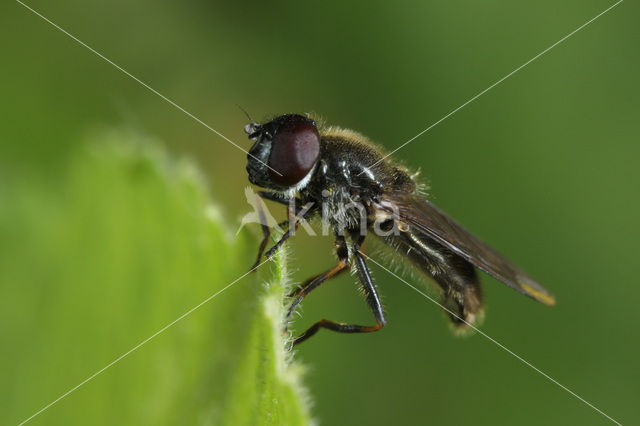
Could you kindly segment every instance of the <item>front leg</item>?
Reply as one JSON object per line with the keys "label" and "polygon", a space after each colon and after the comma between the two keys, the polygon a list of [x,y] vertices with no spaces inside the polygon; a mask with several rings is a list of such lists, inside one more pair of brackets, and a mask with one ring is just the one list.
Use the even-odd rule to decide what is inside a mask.
{"label": "front leg", "polygon": [[[260,244],[257,257],[255,262],[249,271],[254,272],[260,264],[262,257],[267,245],[271,235],[271,231],[269,227],[261,222],[261,225],[264,237]],[[282,227],[290,224],[288,219],[278,224],[278,227]],[[271,248],[267,254],[267,258],[270,258],[273,254]],[[282,242],[282,238],[276,245]],[[290,231],[287,231],[286,235]]]}
{"label": "front leg", "polygon": [[[271,231],[267,224],[266,216],[261,204],[257,203],[257,210],[263,234],[263,239],[260,244],[256,260],[252,267],[250,269],[251,273],[255,271],[259,265],[271,235]],[[289,206],[291,200],[285,197],[282,197],[274,193],[263,191],[259,191],[258,194],[261,198]],[[289,223],[288,219],[278,224],[279,228]]]}
{"label": "front leg", "polygon": [[[273,247],[270,248],[266,254],[266,258],[271,258],[280,248],[289,237],[293,235],[298,226],[299,221],[297,220],[297,216],[294,217],[282,222],[281,226],[288,225],[288,229],[282,236],[279,241],[275,243]],[[291,223],[293,220],[293,224]]]}
{"label": "front leg", "polygon": [[[262,198],[282,204],[287,205],[287,211],[288,219],[278,224],[278,228],[287,225],[287,230],[280,239],[266,254],[266,258],[271,258],[277,251],[295,232],[298,226],[300,219],[306,219],[313,214],[313,209],[306,207],[309,206],[299,207],[303,202],[296,198],[291,199],[273,192],[261,191],[257,194]],[[250,270],[253,272],[259,265],[271,235],[269,227],[265,225],[266,221],[264,213],[260,207],[258,212],[260,219],[264,237],[259,247],[258,253],[256,261]]]}
{"label": "front leg", "polygon": [[266,253],[266,257],[270,258],[277,252],[287,239],[295,233],[301,220],[308,219],[314,212],[311,208],[314,203],[309,203],[301,208],[295,207],[296,211],[294,215],[291,210],[291,206],[289,206],[288,211],[289,219],[283,222],[278,226],[283,226],[284,224],[288,224],[287,230],[276,244]]}

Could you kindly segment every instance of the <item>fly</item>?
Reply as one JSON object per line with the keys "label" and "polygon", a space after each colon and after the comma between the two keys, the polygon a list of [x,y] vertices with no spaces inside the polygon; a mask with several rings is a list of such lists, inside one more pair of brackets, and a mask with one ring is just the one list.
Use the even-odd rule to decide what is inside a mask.
{"label": "fly", "polygon": [[[364,136],[347,129],[319,126],[311,117],[287,113],[262,124],[251,122],[244,130],[255,143],[249,151],[247,169],[250,183],[265,189],[258,194],[262,197],[288,206],[288,229],[266,255],[271,257],[293,233],[301,221],[320,215],[333,231],[338,262],[334,267],[309,279],[290,294],[292,301],[288,311],[287,320],[306,296],[328,280],[354,267],[367,302],[375,319],[375,325],[349,324],[323,319],[315,323],[293,341],[294,345],[301,343],[323,328],[343,333],[366,333],[380,330],[386,323],[385,314],[375,285],[361,250],[366,238],[372,236],[379,239],[438,285],[441,291],[441,302],[454,326],[461,329],[475,322],[483,305],[482,292],[476,269],[480,269],[514,289],[546,305],[555,305],[554,296],[524,272],[460,225],[424,197],[414,175],[388,158]],[[256,266],[262,258],[270,237],[270,229],[263,223],[264,238],[259,248]]]}

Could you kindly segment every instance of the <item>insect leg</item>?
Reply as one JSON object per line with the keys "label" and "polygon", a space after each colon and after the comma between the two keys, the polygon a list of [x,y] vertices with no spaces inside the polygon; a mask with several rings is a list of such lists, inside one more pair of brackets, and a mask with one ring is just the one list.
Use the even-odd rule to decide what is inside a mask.
{"label": "insect leg", "polygon": [[450,269],[439,277],[437,281],[443,289],[441,301],[442,305],[445,309],[453,325],[460,330],[475,322],[477,318],[482,312],[482,291],[478,277],[475,269],[472,265],[461,259],[457,262],[451,262]]}
{"label": "insect leg", "polygon": [[[258,212],[264,237],[259,247],[258,254],[255,262],[250,271],[255,271],[261,260],[271,235],[269,227],[266,224],[266,220],[264,212],[258,204]],[[267,252],[267,258],[271,257],[291,235],[291,225],[289,219],[288,219],[278,224],[279,229],[287,224],[287,230],[280,240]],[[258,195],[262,198],[282,204],[286,205],[290,208],[291,199],[280,196],[277,194],[265,191],[259,191]],[[297,220],[294,224],[294,228],[297,228]],[[298,210],[298,203],[295,203],[296,209]],[[293,218],[297,218],[296,214]],[[290,212],[288,217],[291,217]]]}
{"label": "insect leg", "polygon": [[[291,228],[292,226],[290,221],[287,220],[278,225],[281,226],[287,225],[287,230],[282,236],[279,241],[275,243],[273,247],[272,247],[267,251],[266,256],[268,258],[272,257],[280,248],[293,233]],[[298,224],[297,216],[294,216],[293,219],[294,223],[293,224],[293,231],[297,230]]]}
{"label": "insect leg", "polygon": [[[254,272],[260,263],[263,254],[265,250],[271,235],[270,229],[266,224],[261,224],[262,229],[264,237],[260,245],[258,250],[258,254],[256,260],[254,264],[251,268],[250,271]],[[288,219],[278,224],[278,227],[282,227],[289,224]],[[269,253],[267,253],[267,257],[271,257]],[[271,252],[272,248],[269,252]]]}
{"label": "insect leg", "polygon": [[409,230],[398,235],[388,237],[386,242],[406,257],[426,275],[434,280],[442,290],[441,299],[441,304],[454,326],[461,330],[466,326],[473,323],[481,315],[482,305],[482,291],[475,267],[471,263],[426,235]]}
{"label": "insect leg", "polygon": [[256,260],[250,269],[251,272],[255,271],[259,264],[267,244],[270,237],[270,230],[268,226],[261,223],[261,227],[263,232],[264,237],[259,247],[257,256]]}
{"label": "insect leg", "polygon": [[377,330],[381,328],[386,324],[386,320],[383,308],[377,290],[364,259],[362,255],[359,251],[355,251],[355,262],[362,288],[366,298],[366,300],[370,307],[376,320],[377,325],[375,326]]}
{"label": "insect leg", "polygon": [[313,277],[308,280],[302,285],[297,288],[287,296],[295,299],[291,304],[287,313],[286,319],[287,323],[288,321],[297,307],[310,292],[328,280],[347,270],[349,261],[348,258],[348,251],[344,237],[339,236],[336,238],[337,252],[339,262],[335,267],[323,273]]}
{"label": "insect leg", "polygon": [[373,313],[376,320],[376,324],[372,326],[366,326],[341,323],[324,319],[317,322],[294,340],[293,344],[294,346],[303,342],[315,334],[320,328],[324,328],[341,333],[364,333],[373,332],[381,329],[386,323],[386,319],[377,291],[363,257],[357,248],[354,253],[356,267],[360,281],[363,290],[367,301]]}
{"label": "insect leg", "polygon": [[273,256],[276,252],[297,229],[299,224],[300,219],[307,219],[316,211],[311,208],[312,204],[308,204],[300,208],[295,205],[295,213],[291,211],[291,206],[288,207],[288,213],[289,219],[278,226],[283,226],[287,223],[287,230],[276,244],[266,253],[266,257],[269,258]]}

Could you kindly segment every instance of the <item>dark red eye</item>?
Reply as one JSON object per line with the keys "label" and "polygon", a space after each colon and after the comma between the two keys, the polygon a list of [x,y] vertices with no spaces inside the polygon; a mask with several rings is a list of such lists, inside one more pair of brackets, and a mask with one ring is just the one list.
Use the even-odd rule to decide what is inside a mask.
{"label": "dark red eye", "polygon": [[279,126],[273,138],[269,162],[269,166],[277,171],[280,175],[270,170],[271,180],[276,184],[282,186],[292,186],[300,182],[312,169],[318,157],[320,149],[320,138],[317,130],[313,122],[305,117],[299,116],[286,121]]}

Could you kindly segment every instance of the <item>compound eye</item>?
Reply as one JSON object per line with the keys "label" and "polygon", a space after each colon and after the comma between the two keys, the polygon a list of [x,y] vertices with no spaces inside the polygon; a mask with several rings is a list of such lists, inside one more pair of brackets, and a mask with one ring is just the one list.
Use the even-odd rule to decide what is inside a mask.
{"label": "compound eye", "polygon": [[296,185],[311,171],[317,160],[320,149],[320,139],[319,134],[313,122],[303,117],[299,117],[285,122],[279,126],[273,138],[271,152],[269,160],[269,166],[277,171],[280,175],[270,169],[270,177],[275,184],[287,187]]}

